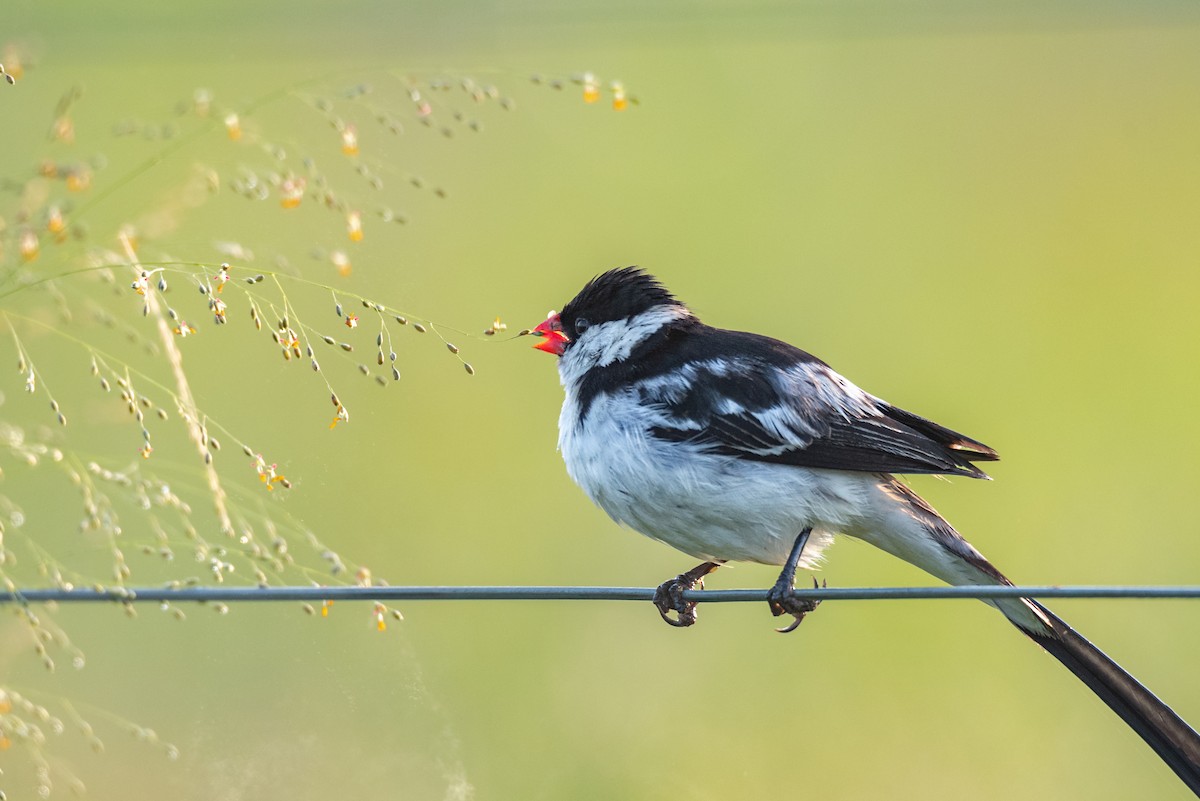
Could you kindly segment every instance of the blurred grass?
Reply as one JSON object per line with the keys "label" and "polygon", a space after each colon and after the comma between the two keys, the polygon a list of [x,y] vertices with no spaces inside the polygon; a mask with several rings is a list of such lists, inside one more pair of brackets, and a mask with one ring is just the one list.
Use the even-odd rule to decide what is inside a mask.
{"label": "blurred grass", "polygon": [[[78,139],[110,154],[94,192],[149,145],[108,136],[121,118],[162,119],[199,84],[236,103],[309,76],[369,63],[411,69],[488,67],[518,107],[466,142],[412,132],[402,162],[449,189],[445,203],[417,199],[411,225],[386,235],[370,227],[348,289],[473,332],[500,314],[515,331],[561,306],[592,273],[631,262],[656,272],[711,323],[773,334],[813,351],[868,390],[983,440],[1003,453],[992,483],[914,479],[916,486],[1015,581],[1033,583],[1196,583],[1200,555],[1190,497],[1196,484],[1199,230],[1200,20],[1191,4],[826,6],[624,5],[257,6],[60,8],[21,2],[8,14],[41,63],[0,97],[6,132],[0,174],[22,174],[39,151],[54,99],[75,81],[86,84]],[[774,636],[764,609],[713,606],[690,632],[667,631],[651,610],[623,604],[411,604],[383,636],[372,632],[366,610],[338,604],[326,621],[290,609],[189,610],[186,624],[146,610],[132,623],[115,610],[60,610],[58,618],[89,655],[87,670],[45,678],[17,631],[2,630],[10,681],[112,709],[178,743],[184,755],[172,764],[113,734],[102,758],[57,745],[96,797],[262,798],[363,794],[442,798],[463,778],[480,798],[743,798],[792,789],[831,798],[1186,797],[1170,772],[1087,691],[979,603],[828,604],[793,637]],[[342,379],[353,422],[329,432],[325,390],[277,357],[239,319],[184,343],[201,405],[279,460],[297,487],[275,505],[392,582],[653,585],[689,565],[687,558],[616,528],[571,485],[553,449],[560,392],[551,361],[518,343],[458,341],[480,373],[469,379],[444,351],[405,338],[403,382],[384,392],[353,375]],[[1196,610],[1184,602],[1074,602],[1054,607],[1192,721],[1198,721]],[[241,229],[304,254],[308,233],[280,214],[264,225],[231,205],[204,208],[170,246],[180,257],[219,261],[210,240]],[[562,75],[585,68],[623,80],[644,104],[621,115],[527,84],[528,72]],[[856,542],[835,545],[823,576],[836,586],[924,583],[923,575]],[[95,230],[144,212],[198,155],[186,150],[93,210]],[[67,433],[109,453],[137,447],[137,431],[103,426],[89,405]],[[27,513],[72,526],[61,485],[23,490]],[[263,118],[309,144],[329,132],[287,102]],[[55,391],[88,400],[86,360],[64,349]],[[719,573],[709,586],[766,586],[771,569],[746,565]],[[5,412],[35,418],[38,412],[11,375]],[[320,294],[296,294],[329,322]],[[10,794],[23,774],[3,755]]]}

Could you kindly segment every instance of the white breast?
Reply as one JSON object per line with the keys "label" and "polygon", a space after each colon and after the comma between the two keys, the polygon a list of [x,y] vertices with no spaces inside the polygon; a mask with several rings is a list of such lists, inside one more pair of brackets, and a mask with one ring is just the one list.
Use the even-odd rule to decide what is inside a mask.
{"label": "white breast", "polygon": [[774,465],[703,452],[690,444],[657,439],[649,431],[657,422],[656,410],[637,404],[630,396],[601,394],[593,401],[581,425],[575,400],[569,389],[560,419],[559,447],[571,477],[600,508],[622,524],[702,560],[783,563],[797,535],[806,525],[815,528],[805,552],[804,566],[812,566],[835,533],[856,528],[856,516],[879,481],[877,476]]}

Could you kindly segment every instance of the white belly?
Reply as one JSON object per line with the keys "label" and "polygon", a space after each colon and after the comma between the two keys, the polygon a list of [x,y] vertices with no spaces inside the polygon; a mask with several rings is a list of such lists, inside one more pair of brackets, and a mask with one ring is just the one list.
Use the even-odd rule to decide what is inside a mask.
{"label": "white belly", "polygon": [[[776,465],[705,453],[685,443],[663,441],[647,433],[647,421],[614,415],[613,404],[603,397],[595,401],[586,418],[586,437],[581,437],[573,404],[564,405],[559,444],[570,476],[599,507],[620,523],[702,560],[783,564],[799,531],[810,525],[813,529],[802,564],[810,568],[836,532],[853,533],[858,514],[880,481],[878,476]],[[690,447],[692,454],[680,453]]]}

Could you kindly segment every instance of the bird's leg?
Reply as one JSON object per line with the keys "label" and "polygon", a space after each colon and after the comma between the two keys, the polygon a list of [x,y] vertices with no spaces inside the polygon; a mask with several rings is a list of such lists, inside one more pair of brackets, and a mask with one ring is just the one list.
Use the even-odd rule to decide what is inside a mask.
{"label": "bird's leg", "polygon": [[[796,629],[807,614],[813,611],[819,605],[820,600],[795,598],[793,594],[794,588],[795,573],[805,546],[812,531],[812,527],[806,527],[798,535],[787,560],[776,582],[766,596],[773,616],[779,616],[785,613],[794,616],[794,621],[785,628],[777,629],[780,633],[787,633]],[[814,588],[819,587],[814,576],[813,581]]]}
{"label": "bird's leg", "polygon": [[[682,593],[698,586],[703,589],[703,577],[716,570],[723,563],[709,561],[702,564],[659,585],[654,594],[653,602],[665,622],[676,627],[685,627],[693,625],[697,620],[696,602],[686,600],[682,597]],[[677,614],[677,618],[672,618],[667,615],[673,609]]]}

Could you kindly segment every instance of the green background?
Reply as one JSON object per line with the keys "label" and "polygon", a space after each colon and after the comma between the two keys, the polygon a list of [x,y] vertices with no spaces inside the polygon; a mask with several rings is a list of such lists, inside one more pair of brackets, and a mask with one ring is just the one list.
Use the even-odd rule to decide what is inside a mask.
{"label": "green background", "polygon": [[[616,527],[572,486],[554,450],[561,392],[550,357],[475,334],[499,314],[513,331],[540,321],[598,271],[635,262],[660,276],[709,323],[769,333],[816,353],[865,389],[987,442],[1003,454],[990,482],[917,478],[911,482],[1002,570],[1022,584],[1197,584],[1200,555],[1195,510],[1200,394],[1200,10],[1192,3],[662,3],[477,3],[15,4],[3,11],[5,40],[21,42],[37,63],[15,87],[0,86],[0,173],[23,181],[41,155],[106,154],[86,223],[110,248],[116,224],[135,220],[155,252],[215,264],[217,238],[289,253],[301,274],[439,322],[478,371],[472,378],[439,345],[397,328],[405,379],[383,392],[345,366],[329,373],[353,418],[330,432],[327,390],[305,368],[283,363],[239,308],[222,330],[208,323],[200,296],[175,290],[201,334],[183,342],[200,406],[283,468],[296,488],[266,496],[234,450],[217,461],[245,504],[306,525],[342,554],[396,584],[538,584],[652,586],[692,565],[689,558]],[[53,617],[88,655],[87,669],[44,675],[19,618],[0,624],[3,679],[61,710],[64,697],[108,735],[98,757],[72,731],[47,743],[48,759],[82,778],[94,798],[720,799],[818,795],[823,798],[1186,798],[1186,791],[1158,759],[1071,675],[979,602],[829,602],[794,635],[781,637],[760,605],[708,606],[693,630],[669,630],[647,604],[422,602],[402,605],[406,620],[376,634],[367,608],[340,602],[324,620],[290,606],[236,605],[226,617],[191,607],[183,624],[147,606],[133,622],[111,607],[59,609]],[[469,74],[496,84],[517,108],[480,110],[484,131],[447,137],[413,124],[396,143],[362,122],[362,150],[389,167],[387,196],[412,219],[386,231],[371,219],[349,280],[307,255],[339,221],[306,206],[295,217],[221,193],[157,233],[149,212],[164,209],[194,164],[265,160],[233,153],[219,130],[189,142],[128,183],[116,182],[165,143],[111,134],[121,120],[168,120],[199,85],[233,108],[301,80],[321,97],[381,67],[416,76]],[[1199,720],[1197,609],[1184,601],[1063,601],[1052,606],[1193,722]],[[23,328],[23,340],[72,418],[59,444],[126,464],[138,446],[138,432],[94,390],[82,351]],[[6,456],[4,493],[25,509],[27,535],[106,580],[104,551],[74,534],[79,493],[51,471],[24,471]],[[291,94],[245,117],[248,130],[337,159],[335,133]],[[926,576],[858,542],[840,541],[820,575],[834,587],[922,584]],[[527,80],[588,70],[625,84],[641,105],[619,114]],[[78,82],[76,150],[44,141],[56,98]],[[53,420],[7,368],[5,418],[33,427]],[[172,763],[93,707],[148,725],[182,750]],[[10,798],[33,793],[25,749],[0,752]],[[157,459],[196,487],[195,455],[165,434]],[[768,586],[773,569],[744,565],[717,573],[708,587]],[[288,288],[300,313],[334,329],[327,292]],[[96,296],[132,327],[149,330],[131,294]],[[87,281],[71,284],[82,339],[111,336],[86,323]],[[48,298],[33,291],[3,298],[4,309],[30,314]],[[133,583],[159,581],[162,568],[131,556]],[[32,268],[52,274],[71,265],[48,245]],[[133,514],[123,524],[132,544],[147,539]],[[374,328],[353,332],[370,359]]]}

